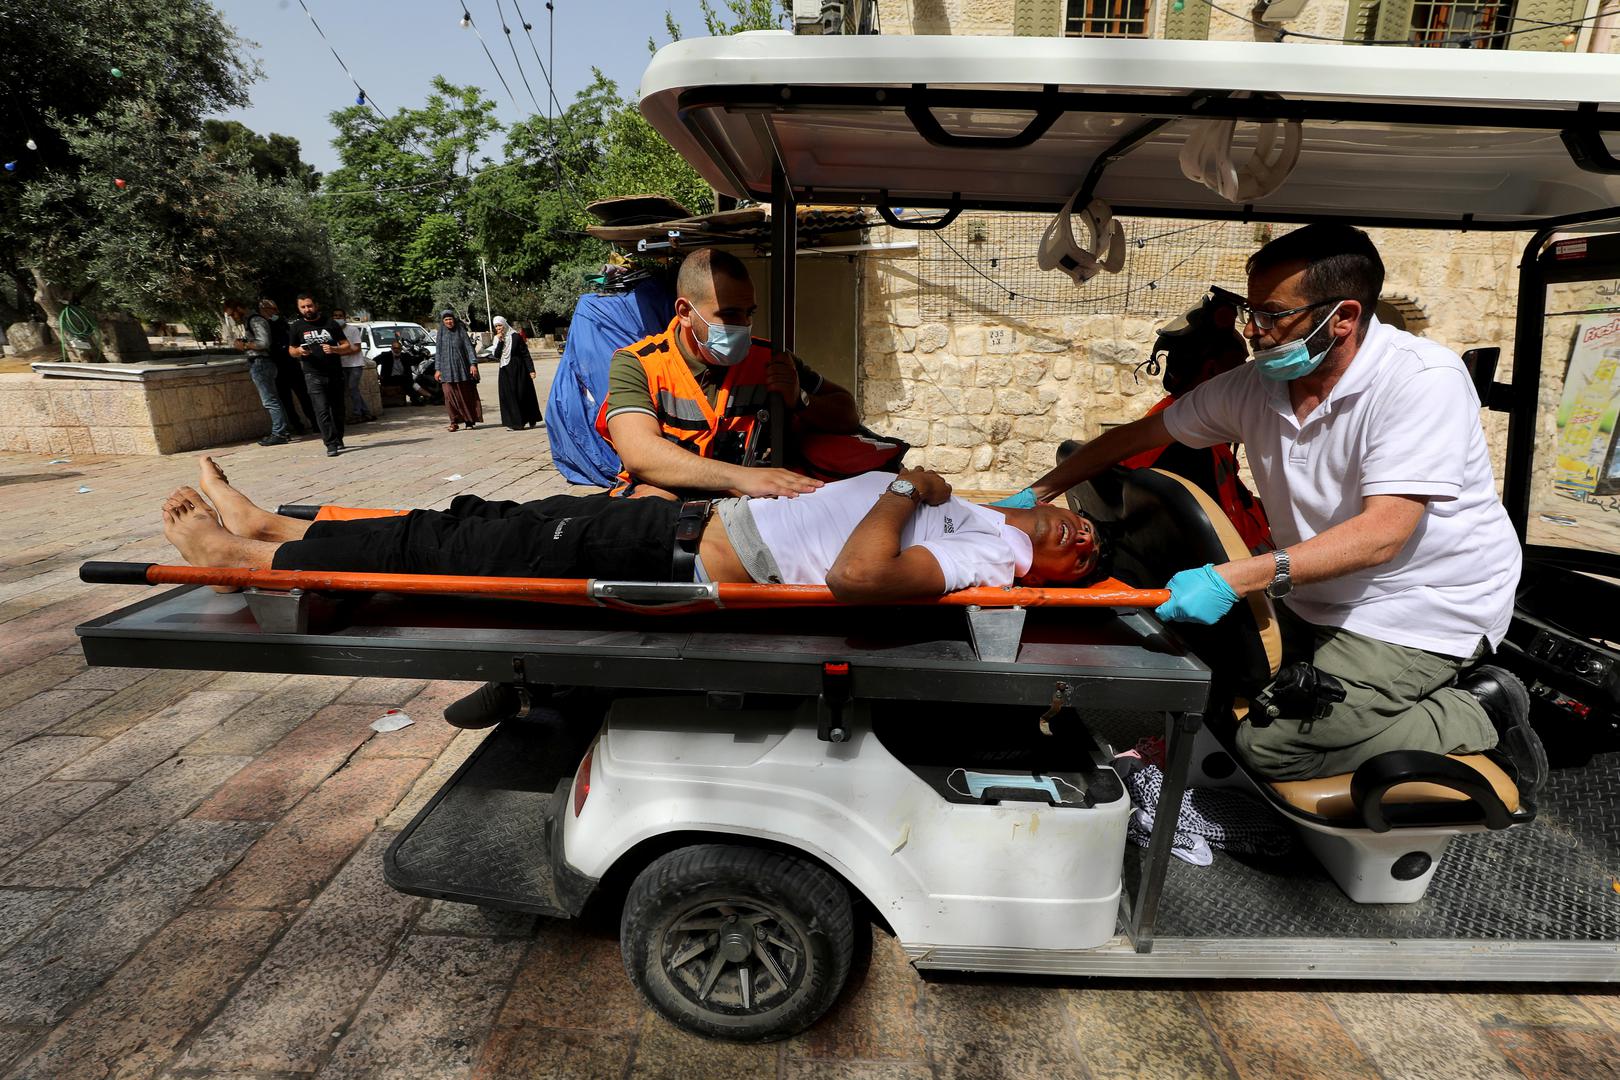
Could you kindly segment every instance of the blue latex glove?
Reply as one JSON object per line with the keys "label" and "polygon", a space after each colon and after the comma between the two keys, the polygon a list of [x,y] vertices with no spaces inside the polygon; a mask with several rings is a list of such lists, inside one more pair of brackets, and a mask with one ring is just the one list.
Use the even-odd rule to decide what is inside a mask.
{"label": "blue latex glove", "polygon": [[1214,624],[1236,604],[1238,596],[1209,563],[1204,566],[1179,572],[1170,579],[1167,586],[1171,592],[1170,599],[1156,608],[1154,613],[1162,620],[1186,621],[1206,625]]}
{"label": "blue latex glove", "polygon": [[998,501],[988,504],[988,506],[1018,509],[1034,509],[1037,505],[1038,501],[1032,487],[1028,487],[1015,494]]}

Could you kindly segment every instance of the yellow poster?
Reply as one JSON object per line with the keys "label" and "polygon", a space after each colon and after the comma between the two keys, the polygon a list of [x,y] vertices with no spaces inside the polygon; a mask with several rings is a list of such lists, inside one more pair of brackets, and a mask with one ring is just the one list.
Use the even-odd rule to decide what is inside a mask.
{"label": "yellow poster", "polygon": [[1557,414],[1558,440],[1553,482],[1558,493],[1578,499],[1596,493],[1603,493],[1620,486],[1620,442],[1616,438],[1616,421],[1620,408],[1620,317],[1605,316],[1583,321],[1578,328],[1565,379],[1563,397]]}

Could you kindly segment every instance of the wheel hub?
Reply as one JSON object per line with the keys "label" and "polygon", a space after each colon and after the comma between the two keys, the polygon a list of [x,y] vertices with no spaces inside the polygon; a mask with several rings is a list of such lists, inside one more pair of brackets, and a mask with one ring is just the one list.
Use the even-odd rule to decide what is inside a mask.
{"label": "wheel hub", "polygon": [[808,946],[795,925],[776,909],[754,900],[729,899],[705,902],[678,915],[665,930],[660,951],[664,970],[671,984],[686,998],[709,1011],[731,1015],[759,1013],[782,1004],[802,983],[808,963]]}

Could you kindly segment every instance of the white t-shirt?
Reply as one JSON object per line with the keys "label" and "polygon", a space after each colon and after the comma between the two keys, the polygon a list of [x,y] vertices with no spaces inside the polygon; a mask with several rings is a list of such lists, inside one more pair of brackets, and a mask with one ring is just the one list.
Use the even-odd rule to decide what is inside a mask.
{"label": "white t-shirt", "polygon": [[[825,585],[827,573],[858,523],[865,517],[895,477],[887,472],[873,472],[827,484],[814,492],[791,498],[750,499],[747,504],[761,537],[776,560],[784,583]],[[947,592],[974,586],[1006,586],[1029,569],[1033,551],[1028,535],[1006,524],[1001,513],[954,497],[939,506],[918,505],[900,533],[901,549],[921,545],[933,555],[943,570]]]}
{"label": "white t-shirt", "polygon": [[[368,363],[363,350],[357,352],[346,354],[340,357],[340,366],[344,368],[365,367]],[[346,340],[357,347],[361,345],[362,335],[360,328],[350,323],[344,323],[342,327]]]}
{"label": "white t-shirt", "polygon": [[1254,363],[1244,364],[1195,388],[1161,414],[1172,437],[1193,448],[1241,441],[1277,543],[1287,548],[1359,514],[1364,496],[1387,494],[1428,496],[1426,511],[1405,547],[1388,563],[1330,580],[1297,586],[1285,603],[1311,623],[1348,629],[1382,641],[1455,656],[1470,656],[1483,636],[1496,646],[1508,628],[1521,562],[1520,545],[1498,496],[1479,414],[1480,402],[1461,359],[1444,347],[1374,321],[1348,370],[1302,426],[1296,422],[1286,383],[1262,380]]}

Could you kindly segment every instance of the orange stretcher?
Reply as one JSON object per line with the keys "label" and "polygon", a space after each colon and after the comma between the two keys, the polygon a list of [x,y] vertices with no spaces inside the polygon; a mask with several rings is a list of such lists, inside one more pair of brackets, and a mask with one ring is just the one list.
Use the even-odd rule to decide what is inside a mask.
{"label": "orange stretcher", "polygon": [[[402,594],[474,596],[575,606],[592,606],[670,614],[707,610],[846,606],[822,586],[721,583],[621,582],[598,579],[531,578],[271,570],[134,563],[88,562],[81,567],[81,579],[90,583],[202,585],[278,592],[339,593],[385,592]],[[1088,608],[1155,607],[1169,599],[1168,589],[1135,589],[1114,579],[1105,579],[1086,587],[1060,588],[1010,586],[970,588],[938,596],[897,602],[910,606]]]}
{"label": "orange stretcher", "polygon": [[[733,583],[636,582],[583,579],[260,570],[245,568],[206,568],[178,565],[90,562],[81,567],[81,580],[97,583],[202,585],[273,592],[340,593],[388,592],[397,594],[474,596],[572,606],[590,606],[679,615],[701,611],[846,606],[824,586]],[[977,587],[933,597],[891,602],[904,605],[982,608],[1155,608],[1170,598],[1166,589],[1137,589],[1109,577],[1085,587]],[[335,521],[404,516],[407,510],[316,505],[279,506],[279,514],[306,520]]]}

